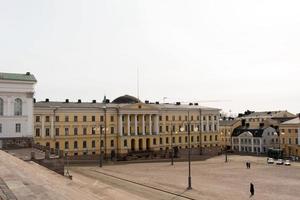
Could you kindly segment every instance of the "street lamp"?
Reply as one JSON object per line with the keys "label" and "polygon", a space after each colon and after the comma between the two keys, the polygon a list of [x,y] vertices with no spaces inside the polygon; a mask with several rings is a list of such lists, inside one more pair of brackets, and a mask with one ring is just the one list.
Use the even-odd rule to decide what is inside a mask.
{"label": "street lamp", "polygon": [[101,132],[100,133],[100,154],[99,163],[99,167],[102,167],[103,165],[103,156],[102,145],[103,147],[102,142],[102,135],[103,131],[107,130],[102,126],[104,125],[100,125],[100,127],[98,128],[94,127],[96,128],[93,128],[93,130]]}
{"label": "street lamp", "polygon": [[[187,128],[188,134],[188,150],[189,148],[188,157],[188,167],[189,171],[188,178],[188,185],[187,189],[190,190],[192,189],[191,178],[191,148],[190,133],[190,126],[191,124],[189,120],[189,112],[188,115],[188,119],[187,124],[188,124]],[[184,131],[184,127],[181,127],[180,130],[182,132]],[[198,128],[196,127],[195,126],[194,131],[198,131]]]}
{"label": "street lamp", "polygon": [[171,125],[171,165],[174,165],[174,157],[173,142],[173,125]]}

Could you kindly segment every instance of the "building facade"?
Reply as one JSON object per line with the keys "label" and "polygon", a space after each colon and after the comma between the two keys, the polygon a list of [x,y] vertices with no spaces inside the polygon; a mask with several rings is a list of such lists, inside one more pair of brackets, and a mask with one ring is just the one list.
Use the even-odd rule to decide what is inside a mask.
{"label": "building facade", "polygon": [[294,156],[299,157],[300,155],[300,143],[299,145],[300,137],[300,116],[298,116],[298,117],[291,120],[285,122],[280,125],[280,139],[281,147],[285,156],[289,156],[287,157]]}
{"label": "building facade", "polygon": [[251,129],[240,127],[241,128],[237,128],[233,131],[232,138],[233,150],[240,152],[257,153],[267,153],[269,148],[278,148],[279,144],[279,138],[277,133],[275,129],[271,127],[256,129]]}
{"label": "building facade", "polygon": [[118,98],[111,103],[105,99],[104,103],[98,103],[94,101],[90,103],[78,101],[79,102],[69,102],[69,99],[64,102],[52,102],[48,100],[35,103],[34,110],[34,114],[35,142],[48,147],[63,150],[71,156],[99,154],[100,150],[107,155],[125,156],[132,152],[145,151],[164,152],[175,147],[179,149],[183,149],[188,148],[188,129],[190,129],[190,140],[192,148],[202,148],[218,147],[219,119],[219,109],[202,107],[195,104],[183,105],[179,103],[173,104],[169,104],[151,103],[146,100],[144,104],[134,97],[126,95]]}
{"label": "building facade", "polygon": [[234,130],[236,128],[240,126],[241,126],[241,120],[239,119],[223,119],[225,120],[220,120],[220,144],[223,150],[224,149],[228,149],[226,150],[232,149],[232,141],[231,137]]}
{"label": "building facade", "polygon": [[0,73],[0,148],[9,144],[14,141],[28,138],[32,138],[33,134],[33,103],[34,87],[37,81],[33,75],[28,72],[24,74]]}

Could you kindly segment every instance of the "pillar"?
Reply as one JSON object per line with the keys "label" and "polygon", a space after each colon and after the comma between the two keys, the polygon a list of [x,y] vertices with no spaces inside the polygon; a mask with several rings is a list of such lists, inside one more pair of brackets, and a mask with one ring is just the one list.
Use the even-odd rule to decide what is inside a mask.
{"label": "pillar", "polygon": [[242,139],[238,138],[239,144],[239,152],[241,152],[241,140]]}
{"label": "pillar", "polygon": [[129,137],[131,135],[130,130],[130,114],[127,114],[127,133]]}
{"label": "pillar", "polygon": [[42,131],[41,129],[41,134],[42,138],[45,138],[45,116],[42,115],[41,118],[41,122],[42,128],[41,126]]}
{"label": "pillar", "polygon": [[54,138],[54,133],[55,135],[54,131],[55,133],[54,126],[54,115],[52,115],[50,119],[51,125],[50,132],[51,138]]}
{"label": "pillar", "polygon": [[150,113],[149,118],[149,134],[152,135],[152,116]]}
{"label": "pillar", "polygon": [[137,130],[138,132],[137,127],[137,114],[134,115],[134,121],[135,119],[134,123],[135,127],[135,135],[139,135],[138,134]]}
{"label": "pillar", "polygon": [[145,134],[145,116],[143,113],[142,118],[142,132],[144,136]]}
{"label": "pillar", "polygon": [[253,154],[254,150],[254,139],[252,137],[251,142],[251,148],[253,149],[251,149]]}
{"label": "pillar", "polygon": [[155,115],[155,123],[154,121],[155,125],[155,132],[158,136],[159,132],[159,115],[157,115],[159,114]]}
{"label": "pillar", "polygon": [[119,115],[119,125],[118,123],[119,127],[119,132],[120,136],[123,136],[123,125],[122,116],[124,115],[120,114]]}

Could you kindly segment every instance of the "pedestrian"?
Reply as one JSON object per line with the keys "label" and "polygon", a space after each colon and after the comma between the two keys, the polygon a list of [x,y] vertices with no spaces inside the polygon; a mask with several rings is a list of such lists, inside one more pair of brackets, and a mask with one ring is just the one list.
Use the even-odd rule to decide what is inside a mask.
{"label": "pedestrian", "polygon": [[249,197],[254,196],[254,192],[255,192],[254,188],[254,184],[252,183],[250,183],[250,190],[251,196]]}

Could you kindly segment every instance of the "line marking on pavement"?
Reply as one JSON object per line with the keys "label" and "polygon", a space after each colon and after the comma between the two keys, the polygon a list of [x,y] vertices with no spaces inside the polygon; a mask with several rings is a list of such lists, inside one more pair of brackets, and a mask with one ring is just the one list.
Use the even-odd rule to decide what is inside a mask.
{"label": "line marking on pavement", "polygon": [[112,175],[102,172],[95,170],[91,170],[91,169],[89,170],[106,176],[114,178],[120,180],[127,182],[129,182],[133,184],[141,186],[155,190],[169,194],[183,198],[191,200],[196,200],[196,199],[180,194],[173,192],[168,191],[163,189],[157,188],[153,186],[145,185],[147,184],[140,183],[130,180],[123,178],[122,178]]}

